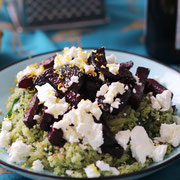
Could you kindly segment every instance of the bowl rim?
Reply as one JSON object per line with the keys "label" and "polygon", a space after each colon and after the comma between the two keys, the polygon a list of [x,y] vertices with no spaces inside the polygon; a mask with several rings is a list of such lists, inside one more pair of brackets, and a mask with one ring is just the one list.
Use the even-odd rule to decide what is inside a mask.
{"label": "bowl rim", "polygon": [[[178,154],[162,163],[156,165],[152,167],[146,168],[139,171],[134,172],[126,174],[124,174],[116,176],[112,176],[93,178],[89,178],[94,180],[105,179],[117,179],[130,178],[137,177],[144,174],[153,172],[153,171],[157,170],[157,171],[168,165],[172,162],[175,162],[180,156],[180,151]],[[50,178],[55,179],[67,179],[71,180],[73,179],[77,180],[90,179],[88,178],[82,178],[64,177],[60,176],[51,174],[44,174],[41,172],[31,171],[27,169],[24,169],[20,167],[18,167],[12,164],[10,164],[0,159],[0,164],[8,168],[15,170],[16,172],[28,174],[34,176]],[[107,51],[111,51],[123,53],[138,56],[154,62],[156,63],[164,66],[172,71],[174,71],[180,74],[180,73],[178,70],[174,69],[166,64],[165,64],[158,60],[150,57],[145,56],[130,52],[122,50],[114,49],[110,48],[106,48]],[[59,49],[53,51],[42,53],[21,59],[11,63],[5,66],[0,68],[0,72],[14,65],[30,59],[44,55],[46,55],[51,53],[55,53],[63,50],[64,49]],[[89,48],[84,47],[81,49],[88,50],[92,50],[97,48],[93,48],[87,47]]]}

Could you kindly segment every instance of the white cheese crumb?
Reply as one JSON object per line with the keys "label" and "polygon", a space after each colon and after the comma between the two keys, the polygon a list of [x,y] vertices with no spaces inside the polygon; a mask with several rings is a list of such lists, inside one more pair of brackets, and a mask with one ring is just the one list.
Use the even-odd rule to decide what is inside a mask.
{"label": "white cheese crumb", "polygon": [[90,164],[92,165],[89,165],[85,168],[84,169],[86,174],[88,178],[99,177],[100,175],[99,171],[97,169],[94,164]]}
{"label": "white cheese crumb", "polygon": [[170,91],[168,90],[164,90],[163,93],[159,94],[156,95],[156,98],[160,104],[162,108],[161,111],[165,111],[169,110],[169,109],[171,105],[171,97],[172,95]]}
{"label": "white cheese crumb", "polygon": [[161,108],[161,106],[158,101],[154,96],[151,96],[150,99],[151,99],[152,107],[153,108],[157,110],[160,110]]}
{"label": "white cheese crumb", "polygon": [[56,118],[58,119],[59,114],[60,115],[62,115],[68,110],[68,106],[69,108],[67,101],[66,103],[65,98],[64,98],[60,100],[59,101],[58,103],[50,104],[47,106],[49,108],[44,111],[46,112],[53,115],[55,119]]}
{"label": "white cheese crumb", "polygon": [[38,115],[34,115],[33,121],[34,120],[35,120],[39,121],[41,118],[42,117]]}
{"label": "white cheese crumb", "polygon": [[92,66],[94,65],[90,65],[84,64],[84,67],[85,73],[90,74],[94,72],[95,70],[96,69]]}
{"label": "white cheese crumb", "polygon": [[163,142],[167,142],[171,144],[175,147],[177,147],[180,143],[180,125],[176,125],[175,123],[173,124],[161,124],[160,131],[160,138],[158,138],[159,140]]}
{"label": "white cheese crumb", "polygon": [[55,102],[56,100],[56,96],[55,98],[56,93],[55,89],[48,83],[45,84],[41,86],[35,86],[38,92],[37,96],[40,102],[44,103],[45,102],[50,102],[48,101]]}
{"label": "white cheese crumb", "polygon": [[109,164],[108,164],[103,161],[98,160],[97,162],[96,160],[96,166],[102,171],[111,171],[113,175],[118,175],[121,173],[114,167],[110,167]]}
{"label": "white cheese crumb", "polygon": [[119,69],[120,65],[118,64],[107,64],[106,67],[108,67],[110,72],[115,75],[119,73]]}
{"label": "white cheese crumb", "polygon": [[139,79],[138,76],[134,75],[133,76],[135,80],[137,85],[139,86],[143,85],[142,84]]}
{"label": "white cheese crumb", "polygon": [[44,171],[44,166],[40,160],[39,159],[35,161],[34,161],[32,165],[32,168],[33,170],[41,172]]}
{"label": "white cheese crumb", "polygon": [[68,89],[64,87],[61,87],[60,89],[64,94]]}
{"label": "white cheese crumb", "polygon": [[96,97],[103,96],[107,93],[108,89],[108,88],[107,84],[104,84],[104,86],[103,84],[98,92],[97,90]]}
{"label": "white cheese crumb", "polygon": [[130,140],[132,155],[137,161],[142,163],[143,164],[145,163],[146,159],[146,157],[151,155],[154,150],[154,145],[152,141],[148,136],[145,130],[142,126],[135,126],[131,132],[130,136],[131,138],[131,142]]}
{"label": "white cheese crumb", "polygon": [[173,121],[178,125],[180,125],[180,117],[176,115],[177,116],[173,116]]}
{"label": "white cheese crumb", "polygon": [[[57,129],[61,128],[63,130],[64,134],[64,138],[70,143],[77,142],[81,139],[85,142],[86,142],[91,145],[91,146],[94,150],[98,150],[99,148],[103,143],[104,142],[102,130],[102,124],[94,122],[93,114],[99,121],[102,112],[95,102],[93,103],[89,100],[81,100],[81,101],[78,105],[78,109],[73,109],[64,115],[62,120],[53,124],[53,127]],[[73,124],[75,126],[69,126]]]}
{"label": "white cheese crumb", "polygon": [[164,111],[170,110],[169,109],[171,106],[171,99],[172,93],[168,90],[164,90],[163,93],[159,94],[156,95],[156,97],[152,96],[150,97],[152,105],[153,108],[157,110]]}
{"label": "white cheese crumb", "polygon": [[135,94],[136,93],[136,89],[134,87],[133,89],[133,93]]}
{"label": "white cheese crumb", "polygon": [[106,57],[107,63],[110,64],[117,64],[116,56],[112,54],[111,55]]}
{"label": "white cheese crumb", "polygon": [[155,150],[153,152],[151,156],[154,162],[159,162],[163,160],[167,150],[167,145],[157,145],[159,146],[155,146]]}
{"label": "white cheese crumb", "polygon": [[12,126],[12,123],[9,121],[3,121],[2,124],[2,131],[7,131],[7,132],[11,130]]}
{"label": "white cheese crumb", "polygon": [[79,81],[79,77],[77,76],[72,76],[69,83],[68,82],[68,86],[70,86],[74,83],[78,83]]}
{"label": "white cheese crumb", "polygon": [[17,76],[16,77],[18,82],[20,82],[21,78],[26,75],[30,75],[29,74],[40,76],[38,75],[42,74],[43,70],[40,66],[39,68],[37,64],[37,66],[35,65],[36,66],[30,65],[28,66],[22,71],[18,72]]}
{"label": "white cheese crumb", "polygon": [[10,142],[10,133],[6,131],[1,131],[0,136],[0,146],[1,148],[5,148],[8,149]]}
{"label": "white cheese crumb", "polygon": [[15,162],[15,163],[19,164],[23,161],[24,161],[26,157],[28,157],[30,152],[32,148],[31,145],[27,145],[21,141],[18,140],[12,144],[8,152],[9,152],[10,160],[11,162]]}
{"label": "white cheese crumb", "polygon": [[126,130],[124,131],[119,131],[115,136],[116,141],[117,139],[118,144],[120,144],[124,149],[125,150],[126,150],[128,142],[129,142],[130,134],[131,133],[130,130]]}
{"label": "white cheese crumb", "polygon": [[64,172],[68,175],[72,175],[73,173],[73,171],[71,170],[67,170]]}
{"label": "white cheese crumb", "polygon": [[105,103],[112,104],[114,100],[114,98],[118,95],[116,94],[121,94],[121,95],[125,92],[125,88],[123,83],[117,82],[113,82],[115,83],[110,83],[112,84],[108,87],[108,91],[105,95],[104,94],[105,98],[103,102]]}
{"label": "white cheese crumb", "polygon": [[40,101],[40,102],[44,103],[44,105],[48,108],[44,111],[46,112],[53,115],[55,117],[53,118],[58,118],[59,115],[63,115],[68,109],[68,104],[65,100],[65,98],[60,99],[57,103],[56,91],[50,84],[46,83],[45,85],[41,86],[36,86],[37,91],[38,89],[38,95],[37,93],[38,98]]}

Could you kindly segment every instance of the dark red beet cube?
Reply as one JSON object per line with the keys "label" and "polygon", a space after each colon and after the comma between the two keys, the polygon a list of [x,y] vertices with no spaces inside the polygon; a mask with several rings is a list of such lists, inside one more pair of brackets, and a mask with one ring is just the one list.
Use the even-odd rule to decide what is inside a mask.
{"label": "dark red beet cube", "polygon": [[51,127],[51,129],[48,136],[48,139],[51,144],[56,146],[63,147],[66,142],[67,141],[63,139],[63,131],[60,129],[58,129]]}
{"label": "dark red beet cube", "polygon": [[108,125],[103,124],[103,131],[104,143],[101,147],[102,152],[104,153],[108,153],[113,156],[119,158],[123,155],[124,151],[124,150],[117,142],[115,138],[108,127],[106,126]]}
{"label": "dark red beet cube", "polygon": [[56,55],[53,56],[45,60],[41,63],[44,67],[46,69],[50,68],[54,66],[54,60],[56,56]]}
{"label": "dark red beet cube", "polygon": [[160,83],[153,79],[147,79],[146,87],[145,88],[145,92],[147,92],[145,93],[152,92],[155,97],[157,94],[161,94],[164,90],[167,90],[167,88],[160,84]]}
{"label": "dark red beet cube", "polygon": [[31,128],[36,124],[36,120],[33,119],[35,114],[36,114],[36,113],[38,109],[39,100],[36,93],[31,100],[24,116],[24,117],[23,121],[25,125],[29,128]]}
{"label": "dark red beet cube", "polygon": [[45,110],[42,115],[42,118],[40,124],[40,128],[45,131],[49,131],[50,130],[50,126],[53,124],[54,120],[54,119],[53,115],[50,114],[45,112]]}
{"label": "dark red beet cube", "polygon": [[24,88],[26,89],[31,88],[29,89],[33,88],[34,88],[34,82],[35,76],[27,75],[26,75],[22,77],[18,84],[19,89],[20,88]]}
{"label": "dark red beet cube", "polygon": [[147,79],[148,76],[150,71],[149,70],[148,68],[142,67],[138,67],[136,73],[136,75],[139,79],[139,83],[141,84],[135,84],[134,89],[131,96],[130,101],[131,106],[135,109],[137,109],[138,108],[142,98],[144,94],[144,90]]}

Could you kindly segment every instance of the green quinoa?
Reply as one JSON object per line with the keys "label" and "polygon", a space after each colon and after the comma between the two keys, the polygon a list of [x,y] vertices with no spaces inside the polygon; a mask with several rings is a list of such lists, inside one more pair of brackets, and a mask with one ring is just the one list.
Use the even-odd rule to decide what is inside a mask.
{"label": "green quinoa", "polygon": [[[128,145],[127,149],[124,153],[121,158],[118,159],[113,157],[108,153],[104,154],[98,152],[94,150],[89,146],[84,150],[76,143],[71,144],[67,142],[62,148],[52,146],[48,140],[48,132],[43,131],[40,129],[39,122],[31,129],[27,128],[23,122],[24,114],[27,108],[30,101],[34,94],[33,92],[29,92],[24,89],[16,88],[13,93],[8,100],[7,105],[7,111],[11,113],[10,119],[12,123],[12,129],[10,133],[11,144],[17,140],[22,140],[25,144],[30,145],[33,147],[26,161],[26,165],[30,168],[33,162],[38,159],[41,160],[46,170],[53,172],[58,175],[62,176],[66,176],[68,175],[64,172],[68,169],[74,172],[68,176],[77,177],[86,177],[84,170],[85,167],[93,163],[98,160],[102,160],[107,163],[111,166],[116,167],[120,172],[120,174],[124,174],[140,170],[148,166],[153,162],[151,159],[147,158],[146,162],[143,165],[134,159],[131,154],[130,145]],[[168,111],[161,112],[156,110],[152,108],[152,105],[148,95],[143,97],[141,104],[136,111],[129,106],[127,106],[117,115],[110,115],[105,117],[105,121],[114,135],[119,131],[128,129],[132,130],[136,125],[140,125],[144,127],[151,138],[159,136],[160,125],[163,123],[169,124],[173,123],[173,110],[172,106]],[[100,171],[101,176],[111,176],[113,173],[106,171]],[[168,144],[168,149],[166,154],[170,154],[173,150],[172,146]],[[11,109],[15,100],[19,107],[15,110]]]}

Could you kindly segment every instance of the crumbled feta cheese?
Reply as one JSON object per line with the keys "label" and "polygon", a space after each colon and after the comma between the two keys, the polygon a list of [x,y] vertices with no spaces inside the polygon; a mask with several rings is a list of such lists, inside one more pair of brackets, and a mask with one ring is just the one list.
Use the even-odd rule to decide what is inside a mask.
{"label": "crumbled feta cheese", "polygon": [[175,123],[173,124],[161,124],[160,131],[160,138],[158,138],[159,140],[163,142],[167,142],[171,144],[175,147],[177,147],[180,143],[180,125],[176,125]]}
{"label": "crumbled feta cheese", "polygon": [[70,86],[74,83],[78,83],[79,81],[79,77],[77,76],[72,76],[69,83],[68,82],[68,86]]}
{"label": "crumbled feta cheese", "polygon": [[171,99],[172,93],[168,90],[164,90],[163,93],[159,94],[156,95],[156,97],[152,96],[150,97],[152,105],[153,108],[157,110],[164,111],[170,110],[169,109],[171,106]]}
{"label": "crumbled feta cheese", "polygon": [[21,141],[18,140],[12,144],[8,152],[9,152],[10,160],[11,162],[15,162],[15,163],[19,164],[24,160],[25,160],[26,157],[28,157],[30,152],[32,148],[31,145],[27,145]]}
{"label": "crumbled feta cheese", "polygon": [[119,108],[120,103],[120,99],[118,98],[114,99],[116,100],[111,104],[111,107],[115,108]]}
{"label": "crumbled feta cheese", "polygon": [[120,65],[118,64],[107,64],[106,67],[108,67],[110,72],[115,75],[117,75],[119,73],[119,69]]}
{"label": "crumbled feta cheese", "polygon": [[152,107],[153,108],[157,110],[160,110],[161,108],[161,106],[158,101],[154,96],[151,96],[150,99],[151,99]]}
{"label": "crumbled feta cheese", "polygon": [[173,116],[173,120],[176,124],[180,125],[180,117],[176,115],[177,116]]}
{"label": "crumbled feta cheese", "polygon": [[100,108],[98,106],[97,102],[92,103],[90,100],[81,100],[79,104],[78,105],[78,109],[82,110],[86,112],[91,112],[93,116],[95,116],[96,119],[99,120],[102,114],[102,112]]}
{"label": "crumbled feta cheese", "polygon": [[43,103],[48,101],[55,102],[56,100],[56,96],[55,98],[56,93],[55,89],[48,83],[45,84],[41,86],[35,86],[38,92],[37,96],[38,96],[39,101]]}
{"label": "crumbled feta cheese", "polygon": [[134,87],[133,89],[133,93],[135,94],[136,93],[136,89]]}
{"label": "crumbled feta cheese", "polygon": [[[93,103],[89,100],[82,100],[78,105],[78,109],[73,109],[64,115],[62,120],[53,124],[53,127],[57,129],[61,128],[62,129],[64,133],[64,137],[67,141],[71,143],[75,142],[79,142],[79,139],[81,139],[91,145],[91,146],[94,150],[98,150],[99,148],[103,143],[104,142],[102,130],[102,124],[94,122],[93,114],[98,120],[99,120],[102,113],[100,109],[95,102]],[[73,124],[75,126],[70,126]]]}
{"label": "crumbled feta cheese", "polygon": [[53,115],[55,119],[56,118],[58,119],[59,114],[60,115],[63,115],[68,109],[69,105],[68,107],[68,103],[66,103],[65,98],[62,99],[58,101],[60,102],[56,103],[46,106],[49,108],[44,111],[46,112]]}
{"label": "crumbled feta cheese", "polygon": [[100,175],[99,171],[97,169],[94,164],[91,164],[89,165],[85,168],[84,169],[86,174],[88,178],[99,177]]}
{"label": "crumbled feta cheese", "polygon": [[120,94],[122,95],[125,91],[125,87],[123,83],[117,82],[113,82],[115,83],[111,83],[111,84],[108,88],[108,92],[104,95],[105,97],[104,101],[102,102],[112,104],[114,100],[114,98],[118,95],[116,94]]}
{"label": "crumbled feta cheese", "polygon": [[73,171],[71,170],[67,170],[64,172],[68,175],[72,175],[73,173]]}
{"label": "crumbled feta cheese", "polygon": [[96,160],[96,166],[102,171],[111,171],[113,175],[118,175],[121,173],[114,167],[110,167],[109,164],[108,164],[103,161],[98,160],[97,162]]}
{"label": "crumbled feta cheese", "polygon": [[42,117],[38,115],[34,115],[34,118],[32,119],[39,121],[41,118]]}
{"label": "crumbled feta cheese", "polygon": [[110,64],[117,64],[117,61],[115,55],[111,54],[111,55],[106,57],[107,63]]}
{"label": "crumbled feta cheese", "polygon": [[124,149],[125,150],[126,150],[128,142],[129,142],[130,134],[131,133],[130,130],[125,130],[123,131],[119,131],[115,136],[116,141],[117,139],[118,144],[120,144]]}
{"label": "crumbled feta cheese", "polygon": [[96,97],[103,96],[107,93],[108,89],[108,88],[107,84],[104,84],[104,86],[103,84],[98,92],[97,90]]}
{"label": "crumbled feta cheese", "polygon": [[92,66],[94,65],[90,65],[84,64],[84,67],[85,73],[90,74],[94,72],[95,70],[96,69]]}
{"label": "crumbled feta cheese", "polygon": [[39,159],[35,161],[34,161],[32,165],[32,169],[36,171],[42,172],[44,170],[44,166],[40,160]]}
{"label": "crumbled feta cheese", "polygon": [[2,123],[2,131],[7,131],[7,132],[11,130],[12,126],[12,123],[8,120],[4,121]]}
{"label": "crumbled feta cheese", "polygon": [[61,56],[58,52],[57,55],[54,61],[54,69],[57,69],[62,66],[68,64],[72,64],[81,65],[79,66],[83,67],[87,61],[87,56],[88,56],[86,51],[82,51],[82,49],[78,47],[79,48],[77,48],[73,46],[74,47],[68,48],[64,48],[64,54],[62,55]]}
{"label": "crumbled feta cheese", "polygon": [[148,136],[145,130],[142,126],[135,126],[131,132],[130,136],[131,138],[131,142],[130,140],[132,155],[137,161],[142,163],[143,164],[145,163],[146,159],[146,157],[151,155],[154,150],[154,145],[152,141]]}
{"label": "crumbled feta cheese", "polygon": [[172,93],[168,90],[164,90],[163,93],[159,94],[156,95],[156,98],[160,104],[162,108],[161,111],[165,111],[169,110],[169,109],[171,105],[171,99]]}
{"label": "crumbled feta cheese", "polygon": [[34,75],[39,76],[41,73],[42,75],[43,69],[36,64],[34,64],[32,65],[27,66],[24,70],[19,72],[16,77],[18,82],[20,82],[21,78],[26,75]]}
{"label": "crumbled feta cheese", "polygon": [[133,76],[135,80],[137,85],[139,86],[143,85],[142,84],[139,79],[138,76],[134,75]]}
{"label": "crumbled feta cheese", "polygon": [[50,84],[46,83],[45,85],[41,86],[36,86],[37,91],[38,89],[38,93],[37,95],[40,101],[40,102],[44,103],[44,105],[48,108],[44,111],[46,112],[53,115],[56,118],[58,118],[59,115],[63,115],[68,109],[68,104],[65,100],[65,98],[59,99],[57,103],[56,91]]}
{"label": "crumbled feta cheese", "polygon": [[0,136],[0,147],[2,148],[6,148],[6,150],[9,146],[10,140],[10,133],[6,131],[1,131]]}
{"label": "crumbled feta cheese", "polygon": [[61,87],[60,89],[64,94],[68,89],[64,87]]}
{"label": "crumbled feta cheese", "polygon": [[157,145],[159,146],[155,146],[155,150],[153,152],[151,156],[154,162],[159,162],[163,160],[167,150],[167,145]]}

